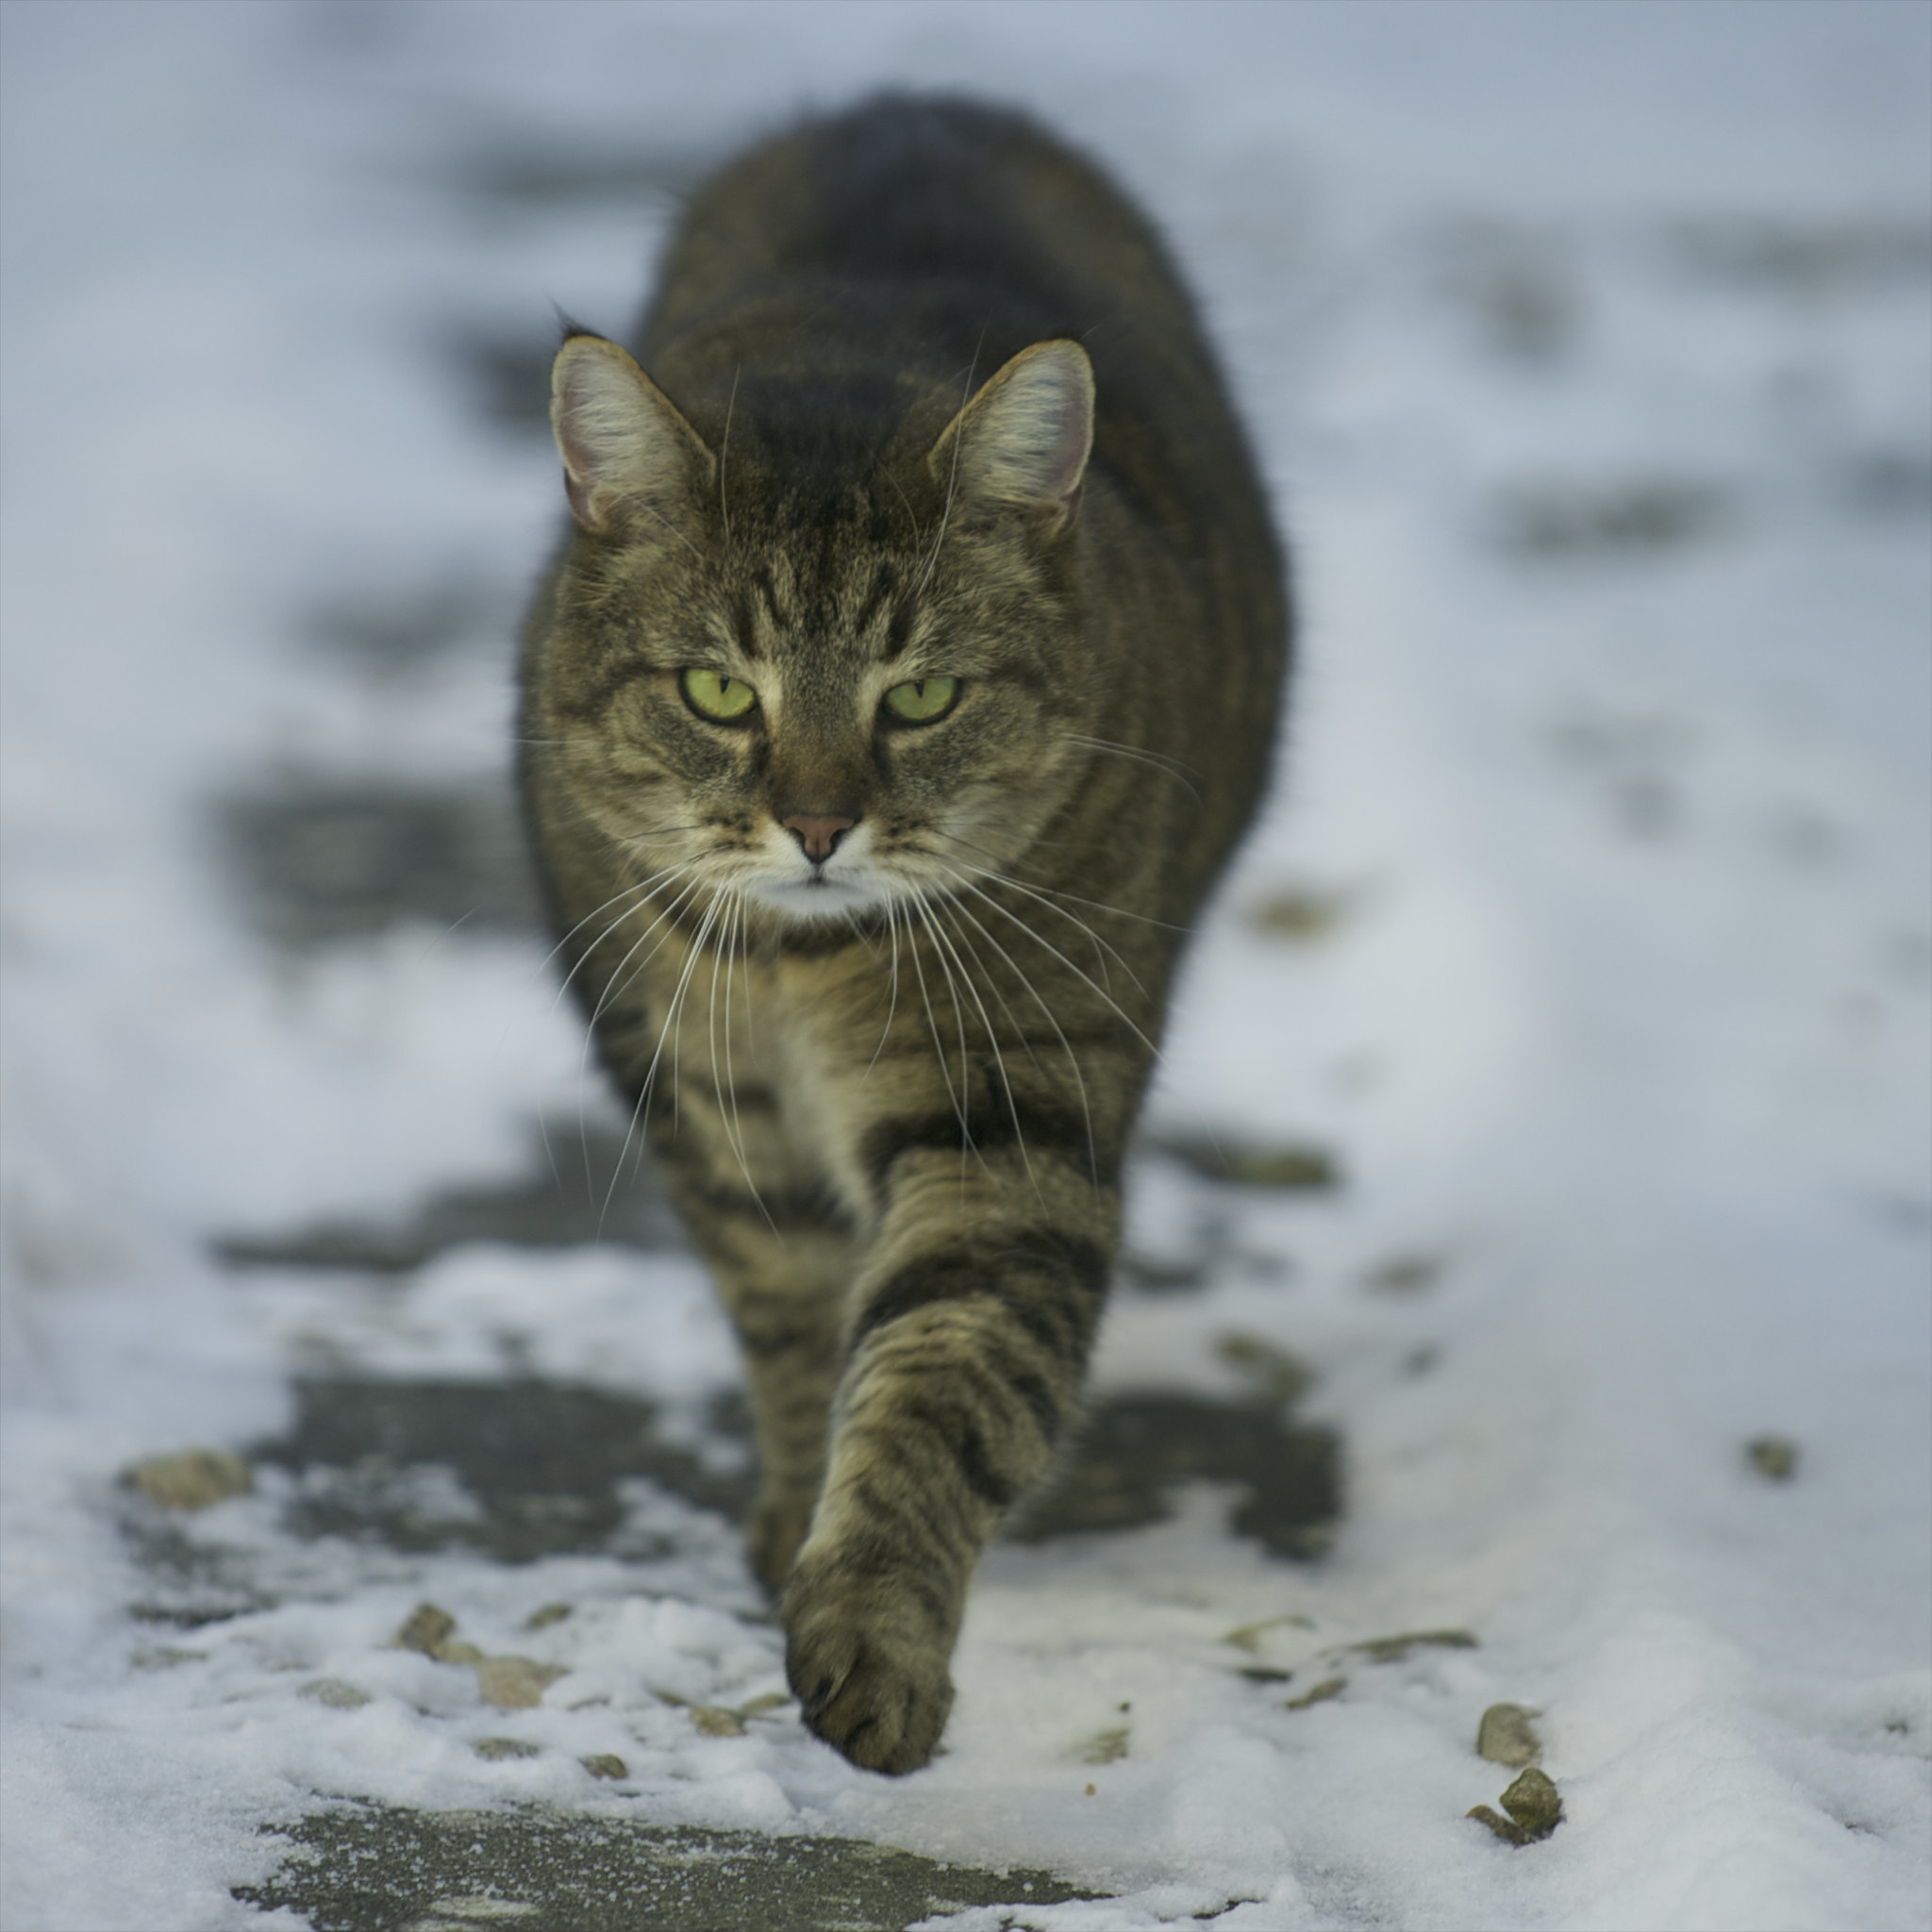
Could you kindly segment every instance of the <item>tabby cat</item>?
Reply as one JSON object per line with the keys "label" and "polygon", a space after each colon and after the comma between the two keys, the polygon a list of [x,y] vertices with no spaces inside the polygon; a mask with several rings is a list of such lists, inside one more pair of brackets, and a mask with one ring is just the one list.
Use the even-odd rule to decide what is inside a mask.
{"label": "tabby cat", "polygon": [[524,790],[571,976],[736,1327],[749,1382],[763,1481],[748,1532],[751,1563],[781,1602],[790,1678],[809,1726],[858,1765],[902,1774],[928,1761],[952,1704],[949,1660],[980,1548],[1070,1437],[1118,1238],[1122,1156],[1150,1070],[1178,947],[1264,786],[1287,651],[1286,592],[1267,504],[1189,298],[1150,225],[1096,170],[1020,115],[961,101],[892,95],[805,125],[741,157],[694,195],[671,247],[636,352],[573,331],[555,360],[553,419],[573,524],[526,625],[523,667]]}

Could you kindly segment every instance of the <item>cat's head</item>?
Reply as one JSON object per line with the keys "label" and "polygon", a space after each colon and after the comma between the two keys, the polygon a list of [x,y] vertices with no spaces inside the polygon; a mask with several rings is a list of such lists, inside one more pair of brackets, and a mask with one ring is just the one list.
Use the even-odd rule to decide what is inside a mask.
{"label": "cat's head", "polygon": [[1092,435],[1093,386],[1086,353],[1072,341],[1041,341],[1008,360],[948,423],[930,393],[899,397],[883,441],[874,408],[846,408],[838,383],[747,385],[728,402],[712,447],[622,348],[594,335],[567,340],[554,367],[552,421],[576,529],[535,671],[542,739],[570,807],[627,853],[631,866],[700,907],[722,894],[793,920],[842,917],[918,895],[966,890],[1021,856],[1074,786],[1100,696],[1080,637],[1079,499]]}

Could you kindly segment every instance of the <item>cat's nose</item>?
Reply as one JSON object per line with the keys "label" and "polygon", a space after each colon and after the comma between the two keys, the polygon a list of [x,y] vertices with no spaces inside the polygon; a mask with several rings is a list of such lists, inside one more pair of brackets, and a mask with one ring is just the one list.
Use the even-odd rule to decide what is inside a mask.
{"label": "cat's nose", "polygon": [[794,814],[782,820],[782,825],[797,839],[806,857],[816,863],[822,863],[833,854],[840,838],[857,823],[853,818],[834,815]]}

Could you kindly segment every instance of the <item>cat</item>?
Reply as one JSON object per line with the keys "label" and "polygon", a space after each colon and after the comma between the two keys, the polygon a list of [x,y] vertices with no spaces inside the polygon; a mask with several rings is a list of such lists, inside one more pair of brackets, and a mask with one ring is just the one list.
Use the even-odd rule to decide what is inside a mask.
{"label": "cat", "polygon": [[1176,954],[1267,781],[1291,629],[1283,559],[1253,461],[1190,299],[1152,226],[1097,169],[1021,114],[955,98],[891,94],[797,126],[732,161],[689,201],[632,354],[574,328],[554,361],[552,419],[571,518],[524,631],[521,769],[525,805],[570,977],[735,1326],[749,1386],[762,1484],[747,1531],[749,1561],[781,1605],[789,1677],[808,1725],[858,1766],[902,1774],[930,1759],[954,1698],[948,1665],[981,1546],[1078,1426],[1082,1381],[1118,1242],[1122,1155],[1153,1063]]}

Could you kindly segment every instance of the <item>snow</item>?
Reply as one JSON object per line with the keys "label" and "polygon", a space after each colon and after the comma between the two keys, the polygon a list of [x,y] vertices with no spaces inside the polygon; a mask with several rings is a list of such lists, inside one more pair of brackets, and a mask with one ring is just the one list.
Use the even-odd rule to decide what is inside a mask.
{"label": "snow", "polygon": [[[434,1810],[538,1801],[587,1815],[867,1839],[974,1865],[1042,1867],[1118,1900],[963,1912],[955,1927],[1335,1926],[1907,1927],[1932,1924],[1932,464],[1931,16],[1921,7],[1109,6],[10,5],[5,28],[5,691],[4,1899],[19,1932],[298,1924],[232,1899],[281,1856],[258,1832],[341,1793]],[[218,1266],[210,1237],[366,1215],[517,1173],[530,1122],[610,1118],[536,939],[409,924],[294,954],[250,932],[208,828],[210,802],[285,774],[467,779],[505,769],[514,605],[552,533],[560,492],[541,441],[479,420],[447,350],[463,334],[543,336],[550,307],[622,330],[669,207],[641,189],[544,201],[475,188],[488,156],[719,153],[775,115],[891,79],[1018,97],[1108,158],[1169,226],[1220,331],[1298,551],[1307,655],[1282,785],[1191,957],[1149,1124],[1331,1145],[1349,1177],[1334,1196],[1227,1195],[1150,1157],[1129,1214],[1141,1253],[1188,1255],[1219,1220],[1205,1289],[1119,1293],[1096,1385],[1233,1391],[1217,1337],[1258,1336],[1316,1371],[1304,1408],[1344,1441],[1347,1512],[1325,1561],[1291,1566],[1229,1535],[1212,1485],[1153,1528],[991,1550],[970,1603],[944,1757],[897,1783],[851,1770],[775,1707],[714,1738],[658,1693],[734,1709],[782,1686],[781,1650],[720,1519],[637,1481],[611,1552],[515,1564],[290,1535],[288,1469],[187,1525],[277,1600],[188,1631],[131,1615],[152,1582],[123,1529],[122,1470],[187,1444],[243,1448],[290,1426],[294,1374],[320,1361],[417,1379],[535,1374],[656,1400],[692,1442],[734,1360],[695,1264],[675,1254],[467,1244],[402,1277]],[[1473,1750],[1484,1707],[1534,1706],[1566,1822],[1540,1847],[1507,1848],[1462,1815],[1508,1780]],[[475,593],[445,651],[362,667],[311,641],[315,607],[373,608],[454,582]],[[387,1645],[425,1598],[481,1647],[564,1667],[537,1709],[491,1709],[470,1671]],[[1297,942],[1251,917],[1284,890],[1340,894],[1333,933]],[[1377,1665],[1348,1645],[1443,1627],[1481,1639]],[[1241,1664],[1348,1686],[1301,1710]],[[1795,1477],[1768,1482],[1743,1454],[1764,1433],[1799,1445]],[[447,1470],[411,1506],[442,1521],[477,1506]],[[1631,498],[1665,505],[1654,542],[1613,525]],[[1441,1263],[1407,1293],[1373,1283],[1391,1259]],[[507,1734],[541,1750],[486,1762],[473,1741]]]}

